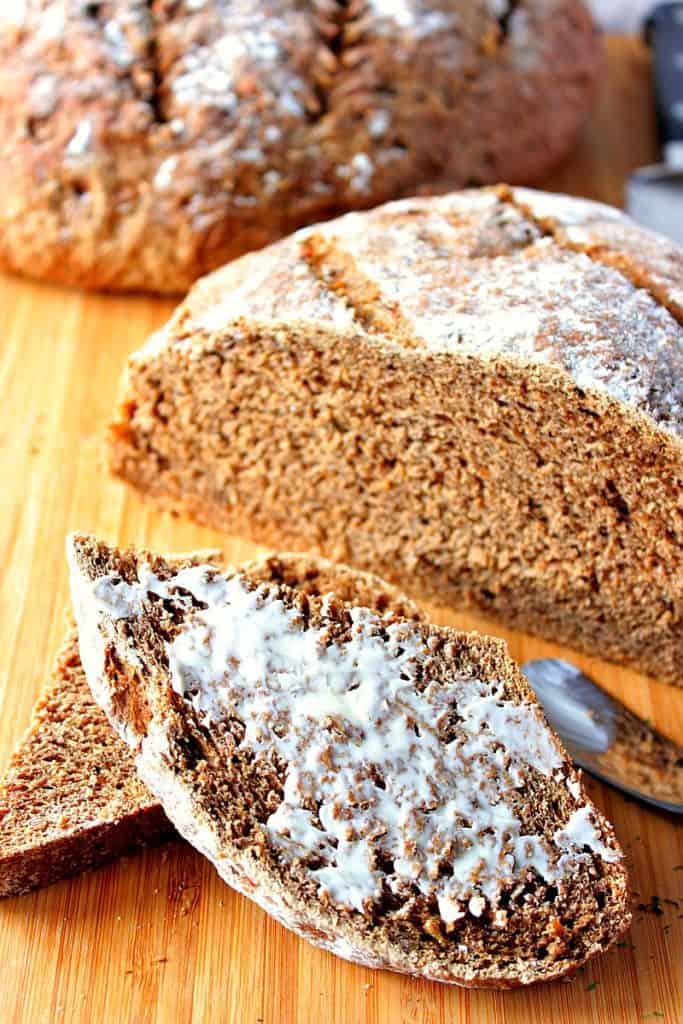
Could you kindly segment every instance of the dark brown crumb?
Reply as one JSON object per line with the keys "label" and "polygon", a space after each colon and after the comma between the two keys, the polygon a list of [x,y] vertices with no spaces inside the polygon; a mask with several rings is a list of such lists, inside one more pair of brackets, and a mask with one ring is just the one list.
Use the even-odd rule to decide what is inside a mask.
{"label": "dark brown crumb", "polygon": [[660,904],[661,902],[659,896],[652,896],[650,903],[639,903],[637,907],[639,911],[647,912],[659,916],[663,915],[664,912]]}

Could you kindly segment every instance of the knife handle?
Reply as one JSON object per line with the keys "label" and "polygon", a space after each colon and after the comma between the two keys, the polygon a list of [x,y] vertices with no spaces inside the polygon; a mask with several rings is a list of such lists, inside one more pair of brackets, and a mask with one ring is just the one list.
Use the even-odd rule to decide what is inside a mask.
{"label": "knife handle", "polygon": [[651,14],[646,23],[646,37],[653,50],[654,89],[660,137],[666,162],[678,167],[683,166],[683,2],[661,4]]}

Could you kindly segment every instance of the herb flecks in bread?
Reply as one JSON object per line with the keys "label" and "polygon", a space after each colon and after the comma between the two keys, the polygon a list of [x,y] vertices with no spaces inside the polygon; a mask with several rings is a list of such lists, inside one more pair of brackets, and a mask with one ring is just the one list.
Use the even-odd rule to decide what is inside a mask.
{"label": "herb flecks in bread", "polygon": [[629,922],[627,877],[611,827],[589,802],[570,763],[501,642],[344,605],[332,598],[307,598],[283,585],[263,584],[243,572],[225,576],[206,566],[177,572],[146,556],[118,552],[88,538],[74,537],[70,547],[72,590],[84,664],[94,695],[133,750],[138,771],[160,799],[179,831],[212,860],[223,877],[298,933],[353,960],[451,982],[505,986],[560,976],[609,944]]}
{"label": "herb flecks in bread", "polygon": [[3,4],[0,10],[0,186],[6,199],[0,211],[0,263],[29,275],[88,287],[180,293],[202,274],[243,253],[263,246],[302,225],[423,189],[439,191],[472,183],[539,180],[568,151],[594,96],[602,48],[581,0],[528,0],[523,5],[457,0],[401,0],[400,4],[337,0],[243,0],[239,3],[120,0],[95,3],[37,1]]}
{"label": "herb flecks in bread", "polygon": [[[138,778],[129,749],[119,738],[92,697],[81,664],[76,631],[71,628],[52,671],[45,692],[36,705],[28,731],[15,749],[0,787],[0,896],[17,895],[100,865],[142,845],[161,842],[174,833],[157,799]],[[251,561],[242,566],[254,581],[283,583],[305,594],[320,595],[333,591],[339,600],[419,620],[422,613],[402,593],[379,578],[311,556],[284,553]]]}
{"label": "herb flecks in bread", "polygon": [[114,472],[156,499],[213,526],[277,547],[311,549],[384,576],[418,596],[450,605],[469,605],[514,627],[624,663],[676,684],[683,678],[681,501],[683,473],[683,330],[676,317],[682,254],[612,209],[568,197],[502,189],[395,203],[300,232],[266,250],[238,260],[198,283],[167,325],[130,362],[124,404],[112,431],[111,464]]}

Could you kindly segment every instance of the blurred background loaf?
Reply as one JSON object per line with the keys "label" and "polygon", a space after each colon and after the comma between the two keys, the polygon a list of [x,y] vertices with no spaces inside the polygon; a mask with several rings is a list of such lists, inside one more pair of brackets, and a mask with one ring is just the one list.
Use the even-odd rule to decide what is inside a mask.
{"label": "blurred background loaf", "polygon": [[566,154],[590,105],[601,62],[600,43],[582,0],[239,0],[123,0],[88,3],[77,0],[28,0],[1,6],[0,23],[0,265],[36,277],[91,288],[179,293],[208,270],[308,223],[419,191],[442,191],[473,184],[537,181]]}

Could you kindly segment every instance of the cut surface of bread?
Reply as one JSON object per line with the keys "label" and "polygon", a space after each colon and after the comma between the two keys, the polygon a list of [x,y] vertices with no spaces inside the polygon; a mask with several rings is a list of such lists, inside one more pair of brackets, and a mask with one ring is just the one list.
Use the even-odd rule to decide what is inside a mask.
{"label": "cut surface of bread", "polygon": [[287,926],[313,942],[359,963],[464,985],[508,987],[562,976],[611,944],[627,927],[630,915],[627,873],[612,828],[587,798],[579,778],[501,641],[439,627],[296,592],[284,583],[263,582],[244,571],[223,575],[210,566],[179,569],[148,553],[121,552],[86,536],[74,536],[69,543],[72,594],[84,666],[95,698],[132,751],[139,774],[161,802],[180,833],[212,861],[223,878]]}
{"label": "cut surface of bread", "polygon": [[382,575],[416,596],[455,606],[468,605],[513,627],[629,665],[674,684],[683,681],[683,335],[680,290],[683,254],[673,243],[652,235],[612,208],[568,197],[502,188],[392,204],[317,226],[227,266],[198,284],[164,329],[131,359],[123,406],[111,434],[112,471],[157,500],[218,528],[280,548],[304,548]]}
{"label": "cut surface of bread", "polygon": [[134,849],[169,837],[174,832],[157,800],[137,776],[127,746],[118,738],[92,697],[81,666],[76,631],[72,629],[60,651],[45,692],[34,709],[29,730],[14,753],[0,787],[0,897],[24,893],[97,866]]}
{"label": "cut surface of bread", "polygon": [[[159,803],[137,776],[129,749],[110,726],[104,714],[93,699],[81,665],[76,631],[72,628],[63,644],[44,694],[36,705],[29,729],[15,751],[0,786],[0,896],[17,895],[95,867],[142,845],[163,841],[174,832]],[[421,614],[415,605],[395,588],[376,577],[333,564],[313,556],[281,554],[249,562],[244,567],[254,580],[284,583],[306,594],[324,594],[333,590],[340,600],[375,608],[381,614],[390,608],[400,615],[418,620]]]}

